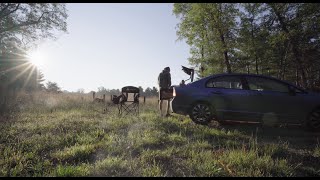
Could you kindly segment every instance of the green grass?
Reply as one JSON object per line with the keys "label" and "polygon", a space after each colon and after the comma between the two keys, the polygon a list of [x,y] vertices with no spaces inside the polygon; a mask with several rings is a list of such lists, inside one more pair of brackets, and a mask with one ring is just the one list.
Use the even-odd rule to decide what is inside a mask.
{"label": "green grass", "polygon": [[320,157],[320,146],[319,142],[318,142],[314,150],[313,156],[314,155],[316,157]]}
{"label": "green grass", "polygon": [[300,129],[263,129],[242,125],[213,127],[194,124],[188,117],[176,115],[168,118],[163,118],[158,115],[156,99],[147,99],[147,104],[140,104],[140,116],[130,116],[118,117],[116,107],[109,107],[107,112],[103,112],[104,106],[92,103],[90,97],[85,97],[62,94],[58,95],[34,94],[22,104],[20,109],[9,115],[7,119],[0,121],[0,176],[114,176],[138,176],[157,177],[161,176],[200,177],[207,176],[211,177],[222,176],[251,176],[255,177],[264,176],[278,177],[303,176],[320,176],[320,147],[317,140],[318,134],[305,134],[299,136]]}
{"label": "green grass", "polygon": [[256,151],[252,151],[232,150],[234,151],[229,151],[220,157],[221,164],[225,164],[224,168],[228,171],[229,175],[236,176],[251,176],[255,177],[264,176],[293,176],[294,168],[285,160],[278,159],[274,159],[269,155],[258,155]]}
{"label": "green grass", "polygon": [[77,166],[71,165],[58,165],[54,170],[52,174],[52,176],[61,177],[73,177],[88,176],[90,172],[91,169],[89,165],[83,163],[83,164]]}

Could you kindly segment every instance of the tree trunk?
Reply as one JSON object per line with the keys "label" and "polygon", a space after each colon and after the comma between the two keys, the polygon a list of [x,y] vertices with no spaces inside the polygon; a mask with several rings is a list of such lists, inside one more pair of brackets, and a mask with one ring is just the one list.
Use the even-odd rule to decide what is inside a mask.
{"label": "tree trunk", "polygon": [[301,78],[302,82],[301,82],[303,87],[306,88],[308,87],[307,81],[306,74],[305,70],[302,64],[302,62],[299,56],[299,51],[297,49],[295,44],[290,40],[292,47],[293,52],[295,57],[298,68],[301,73]]}
{"label": "tree trunk", "polygon": [[[202,63],[200,63],[200,67],[202,67],[202,63],[204,62],[204,48],[203,48],[203,45],[201,46],[201,61]],[[204,75],[203,69],[199,73],[202,78]],[[201,68],[200,68],[201,69]]]}
{"label": "tree trunk", "polygon": [[296,67],[296,86],[299,86],[299,76],[298,67]]}
{"label": "tree trunk", "polygon": [[283,65],[283,58],[281,58],[280,61],[280,63],[278,67],[278,71],[277,78],[282,79],[280,80],[284,80],[282,78],[282,73],[283,67],[282,69]]}
{"label": "tree trunk", "polygon": [[227,73],[232,73],[231,68],[230,61],[229,63],[228,53],[225,41],[224,36],[221,31],[222,30],[218,30],[220,31],[220,39],[222,43],[224,50],[223,52],[224,56],[224,62],[227,68]]}
{"label": "tree trunk", "polygon": [[[222,45],[223,49],[224,61],[225,66],[226,64],[227,69],[227,73],[232,73],[231,68],[231,66],[229,60],[227,46],[225,40],[224,34],[222,30],[221,24],[218,25],[220,25],[219,28],[218,33],[219,31],[220,38]],[[222,12],[222,5],[221,3],[217,5],[219,5],[219,12]],[[221,14],[218,18],[220,19],[219,23],[223,23],[221,19]]]}
{"label": "tree trunk", "polygon": [[282,73],[281,78],[282,76],[282,80],[285,80],[286,68],[286,61],[288,53],[288,49],[290,49],[288,47],[290,44],[286,42],[285,44],[287,44],[287,46],[285,46],[285,52],[283,60]]}
{"label": "tree trunk", "polygon": [[226,63],[227,71],[228,73],[232,73],[231,68],[229,61],[228,54],[227,56],[227,52],[225,49],[224,53],[225,65]]}
{"label": "tree trunk", "polygon": [[256,50],[256,46],[254,40],[255,39],[254,34],[254,22],[253,24],[254,19],[254,15],[252,14],[253,17],[250,19],[251,27],[251,37],[252,47],[255,48],[254,51],[255,60],[255,64],[256,74],[259,74],[258,63],[258,59]]}
{"label": "tree trunk", "polygon": [[286,66],[286,59],[284,59],[284,63],[282,71],[282,80],[285,80]]}
{"label": "tree trunk", "polygon": [[256,74],[259,74],[259,70],[258,59],[257,55],[255,53],[255,62]]}

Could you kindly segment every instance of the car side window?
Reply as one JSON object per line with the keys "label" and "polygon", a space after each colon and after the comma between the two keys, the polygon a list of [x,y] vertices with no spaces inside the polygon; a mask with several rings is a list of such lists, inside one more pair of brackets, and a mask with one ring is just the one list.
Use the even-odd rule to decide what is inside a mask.
{"label": "car side window", "polygon": [[240,77],[234,76],[221,76],[223,77],[218,77],[210,79],[207,83],[206,86],[208,88],[220,88],[237,89],[243,89]]}
{"label": "car side window", "polygon": [[259,77],[246,77],[250,90],[265,91],[287,92],[289,92],[289,90],[288,85],[271,79]]}

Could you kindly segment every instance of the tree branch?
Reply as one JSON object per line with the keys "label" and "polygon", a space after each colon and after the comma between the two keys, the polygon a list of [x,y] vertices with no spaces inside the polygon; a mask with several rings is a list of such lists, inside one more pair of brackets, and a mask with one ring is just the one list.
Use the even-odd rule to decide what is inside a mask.
{"label": "tree branch", "polygon": [[40,22],[44,15],[55,11],[51,11],[49,12],[45,12],[37,19],[39,20],[30,20],[28,23],[28,21],[20,23],[21,24],[14,25],[8,28],[4,29],[0,31],[0,34],[14,29],[20,28],[26,26],[28,26],[40,23]]}
{"label": "tree branch", "polygon": [[4,12],[10,5],[10,3],[6,3],[8,4],[2,9],[1,8],[0,14],[0,18]]}
{"label": "tree branch", "polygon": [[[4,13],[4,10],[1,11],[0,18],[1,19],[13,13],[18,10],[21,4],[22,3],[18,3],[18,4],[15,9],[14,9],[8,13],[3,15],[1,14]],[[7,7],[4,8],[7,9],[9,5],[9,3]]]}

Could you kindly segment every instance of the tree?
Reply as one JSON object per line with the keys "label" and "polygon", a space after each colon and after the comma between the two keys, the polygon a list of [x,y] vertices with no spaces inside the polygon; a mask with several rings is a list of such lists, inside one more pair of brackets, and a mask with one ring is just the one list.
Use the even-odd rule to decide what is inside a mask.
{"label": "tree", "polygon": [[202,67],[206,70],[198,72],[200,76],[211,74],[217,72],[225,72],[232,73],[232,63],[234,56],[236,37],[236,18],[238,11],[235,4],[221,3],[175,3],[173,13],[182,20],[178,25],[178,29],[177,33],[180,40],[185,39],[190,46],[190,52],[192,56],[189,59],[190,63],[198,67]]}
{"label": "tree", "polygon": [[61,89],[56,82],[54,82],[48,81],[46,85],[48,86],[46,88],[48,92],[59,93],[61,92]]}
{"label": "tree", "polygon": [[147,87],[143,95],[144,96],[157,96],[158,94],[158,89],[155,87],[152,88],[148,87]]}
{"label": "tree", "polygon": [[157,96],[158,94],[158,89],[155,87],[153,87],[151,92],[153,96]]}
{"label": "tree", "polygon": [[152,96],[152,89],[149,87],[148,86],[145,90],[145,96]]}
{"label": "tree", "polygon": [[10,97],[10,99],[14,99],[16,95],[16,92],[22,90],[33,91],[40,88],[44,88],[43,81],[43,74],[28,62],[26,57],[27,51],[36,46],[38,40],[50,38],[55,39],[56,35],[55,33],[60,31],[67,32],[67,22],[66,24],[67,14],[65,4],[57,3],[0,3],[0,71],[1,85],[0,104],[1,106],[3,97]]}
{"label": "tree", "polygon": [[67,14],[66,5],[62,3],[0,3],[0,49],[4,52],[14,52],[20,49],[26,50],[34,46],[36,41],[40,39],[46,38],[50,38],[55,39],[55,32],[58,31],[67,32],[67,25],[66,20],[68,16]]}
{"label": "tree", "polygon": [[[0,109],[6,109],[5,107],[7,99],[13,100],[16,96],[16,92],[21,90],[32,91],[36,90],[40,88],[44,88],[43,81],[43,74],[39,71],[26,60],[27,51],[36,46],[38,40],[49,38],[55,39],[57,31],[67,32],[67,22],[66,24],[67,14],[65,4],[57,3],[0,3],[0,77],[1,81],[0,90],[0,106],[4,106]],[[6,100],[2,100],[4,96]],[[59,89],[57,85],[56,90]]]}
{"label": "tree", "polygon": [[107,93],[107,89],[105,87],[101,86],[102,87],[98,87],[97,95],[98,94],[102,94],[100,95],[105,94]]}
{"label": "tree", "polygon": [[[267,16],[275,21],[275,23],[271,25],[281,34],[281,40],[287,42],[290,48],[292,55],[292,59],[295,66],[296,72],[296,82],[307,89],[311,85],[310,80],[312,80],[313,72],[314,67],[318,68],[319,61],[314,57],[309,58],[304,56],[306,52],[310,52],[317,49],[319,50],[319,34],[320,36],[319,28],[320,18],[319,14],[320,10],[319,4],[301,3],[282,3],[278,4],[271,3],[267,3],[267,8],[268,6],[271,15]],[[313,55],[317,56],[318,52]]]}
{"label": "tree", "polygon": [[263,4],[259,3],[245,3],[240,5],[244,9],[240,13],[239,34],[237,47],[239,50],[237,56],[240,61],[237,62],[241,70],[237,71],[240,72],[244,71],[250,74],[252,67],[253,67],[255,73],[257,74],[261,73],[260,69],[260,63],[262,60],[262,56],[265,51],[264,46],[265,46],[266,38],[265,38],[267,34],[263,30],[261,25],[262,13],[264,10]]}
{"label": "tree", "polygon": [[144,96],[144,92],[142,87],[141,86],[137,87],[139,88],[140,95],[143,96]]}
{"label": "tree", "polygon": [[26,90],[30,91],[37,90],[43,80],[43,75],[42,73],[38,71],[37,67],[36,67],[29,62],[25,56],[23,56],[16,54],[7,54],[3,55],[0,55],[0,68],[1,76],[3,76],[7,79],[1,83],[5,84],[7,87],[8,91],[13,91]]}
{"label": "tree", "polygon": [[45,88],[44,84],[42,83],[45,81],[44,76],[41,70],[38,70],[37,75],[37,89],[40,90],[44,90]]}
{"label": "tree", "polygon": [[85,92],[83,88],[81,88],[77,90],[77,93],[84,94],[84,92]]}
{"label": "tree", "polygon": [[190,55],[189,62],[199,68],[197,76],[202,77],[213,73],[228,72],[243,72],[261,74],[265,74],[289,81],[294,82],[303,87],[311,89],[316,86],[320,86],[320,11],[320,4],[308,3],[242,3],[244,4],[209,3],[205,4],[189,3],[174,4],[174,14],[180,18],[177,34],[180,40],[185,39],[190,46]]}
{"label": "tree", "polygon": [[118,89],[112,89],[108,91],[109,94],[114,95],[119,95],[120,94],[120,90]]}

